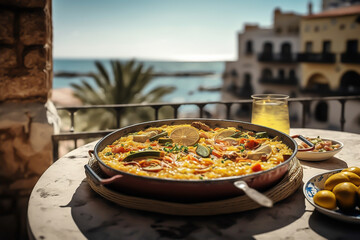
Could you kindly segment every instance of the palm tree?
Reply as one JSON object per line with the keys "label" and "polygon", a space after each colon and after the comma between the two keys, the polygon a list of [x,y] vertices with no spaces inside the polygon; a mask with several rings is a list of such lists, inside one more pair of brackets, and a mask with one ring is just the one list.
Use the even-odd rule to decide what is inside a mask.
{"label": "palm tree", "polygon": [[[173,91],[175,87],[159,87],[152,90],[145,95],[142,90],[151,82],[153,74],[152,67],[147,68],[141,63],[137,63],[133,60],[123,63],[117,60],[111,61],[112,75],[107,71],[101,62],[97,61],[95,63],[98,73],[91,75],[95,82],[96,87],[94,87],[86,81],[82,80],[81,84],[70,84],[75,90],[74,95],[82,101],[84,105],[126,104],[133,103],[147,103],[160,101],[163,96]],[[79,112],[81,122],[85,122],[81,128],[88,130],[111,129],[116,128],[116,124],[115,111],[111,110],[98,109],[84,112]],[[137,108],[136,112],[132,109],[126,109],[126,111],[122,112],[121,125],[127,125],[134,122],[150,120],[152,112],[142,108]],[[84,119],[85,115],[87,119]],[[131,123],[129,120],[131,117]]]}

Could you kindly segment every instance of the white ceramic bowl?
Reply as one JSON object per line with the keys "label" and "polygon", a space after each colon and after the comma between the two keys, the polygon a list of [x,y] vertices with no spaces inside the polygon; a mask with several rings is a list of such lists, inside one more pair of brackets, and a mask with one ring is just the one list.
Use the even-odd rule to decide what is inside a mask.
{"label": "white ceramic bowl", "polygon": [[298,151],[296,157],[301,160],[308,161],[321,161],[326,160],[332,157],[336,154],[341,151],[343,147],[343,143],[331,139],[321,138],[325,141],[329,140],[332,141],[333,144],[340,144],[340,147],[332,151],[321,152],[305,151]]}
{"label": "white ceramic bowl", "polygon": [[331,210],[321,207],[314,203],[313,198],[316,193],[322,189],[324,189],[324,184],[327,179],[327,178],[336,173],[340,172],[343,169],[337,169],[314,176],[308,181],[304,184],[303,191],[305,197],[309,202],[311,204],[315,207],[317,211],[330,217],[340,220],[353,223],[360,223],[360,212],[359,208],[356,208],[356,209],[353,213],[349,214],[345,214],[338,209],[340,208],[337,208],[333,210]]}

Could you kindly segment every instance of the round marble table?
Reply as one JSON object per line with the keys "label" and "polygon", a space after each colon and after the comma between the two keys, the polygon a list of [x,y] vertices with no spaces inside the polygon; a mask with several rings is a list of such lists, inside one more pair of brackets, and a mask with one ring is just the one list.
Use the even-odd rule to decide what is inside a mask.
{"label": "round marble table", "polygon": [[[89,161],[88,150],[94,149],[95,141],[70,152],[53,164],[41,177],[34,188],[30,197],[28,211],[28,226],[30,238],[37,239],[174,239],[313,239],[333,239],[338,238],[351,239],[360,238],[360,225],[346,223],[328,217],[314,210],[313,206],[304,198],[301,187],[292,195],[286,199],[277,203],[271,208],[262,208],[245,212],[214,216],[197,217],[165,215],[123,208],[103,198],[94,192],[87,183],[83,166]],[[338,140],[344,143],[344,149],[334,157],[328,160],[320,162],[313,162],[301,161],[304,172],[303,181],[305,182],[313,176],[326,171],[351,166],[360,166],[360,135],[344,132],[310,129],[291,129],[291,134],[301,134],[305,136],[319,136]]]}

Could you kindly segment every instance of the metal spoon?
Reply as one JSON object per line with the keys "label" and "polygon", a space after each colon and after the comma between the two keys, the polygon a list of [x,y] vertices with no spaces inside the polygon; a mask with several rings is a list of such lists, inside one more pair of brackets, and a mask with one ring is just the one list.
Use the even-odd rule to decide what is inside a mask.
{"label": "metal spoon", "polygon": [[273,201],[269,198],[263,194],[254,189],[249,187],[246,182],[242,181],[238,181],[234,182],[235,187],[236,187],[244,191],[247,196],[259,204],[265,207],[269,207],[269,208],[273,206]]}

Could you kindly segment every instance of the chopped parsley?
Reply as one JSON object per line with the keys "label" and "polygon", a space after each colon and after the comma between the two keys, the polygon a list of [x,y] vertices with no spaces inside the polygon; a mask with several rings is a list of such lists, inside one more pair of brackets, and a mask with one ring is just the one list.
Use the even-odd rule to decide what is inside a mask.
{"label": "chopped parsley", "polygon": [[[182,151],[182,152],[187,153],[188,153],[188,147],[181,145],[182,146],[176,145],[178,144],[172,145],[170,142],[169,144],[165,144],[166,147],[162,149],[166,152],[171,153],[178,153]],[[173,148],[168,148],[171,147]]]}

